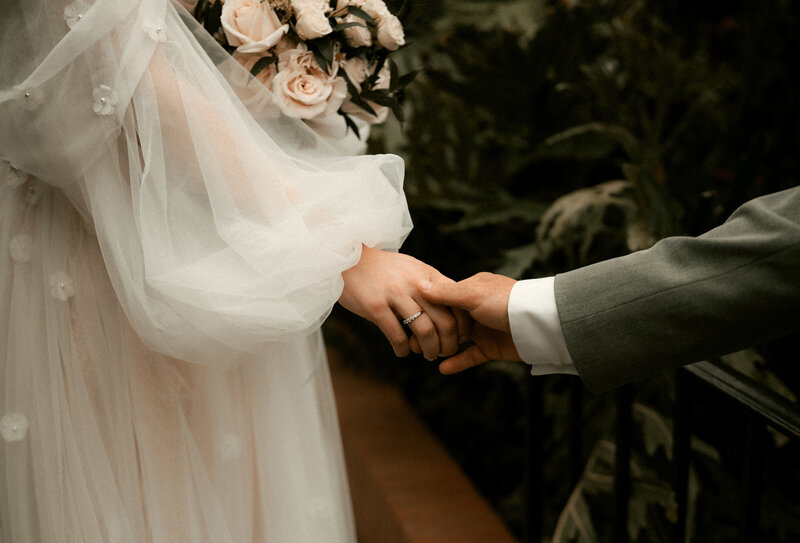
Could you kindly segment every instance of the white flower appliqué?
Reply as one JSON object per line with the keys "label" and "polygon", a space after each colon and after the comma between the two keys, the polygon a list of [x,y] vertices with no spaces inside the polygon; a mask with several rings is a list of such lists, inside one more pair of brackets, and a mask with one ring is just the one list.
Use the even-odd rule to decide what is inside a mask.
{"label": "white flower appliqu\u00e9", "polygon": [[33,251],[33,238],[26,234],[19,234],[11,239],[9,243],[9,251],[13,260],[20,262],[27,262],[31,260]]}
{"label": "white flower appliqu\u00e9", "polygon": [[5,441],[10,442],[20,441],[25,438],[29,425],[27,417],[23,414],[19,413],[9,413],[0,418],[0,433]]}
{"label": "white flower appliqu\u00e9", "polygon": [[232,460],[240,457],[242,450],[242,441],[239,435],[231,433],[223,435],[221,442],[219,444],[219,449],[220,455],[223,460]]}
{"label": "white flower appliqu\u00e9", "polygon": [[5,179],[5,185],[11,189],[15,189],[22,185],[27,178],[27,175],[11,162],[3,159],[0,163],[0,178]]}
{"label": "white flower appliqu\u00e9", "polygon": [[68,27],[71,29],[79,23],[91,5],[87,0],[76,0],[72,3],[64,8],[64,19]]}
{"label": "white flower appliqu\u00e9", "polygon": [[98,115],[105,116],[113,114],[118,101],[118,97],[115,91],[110,87],[106,85],[100,85],[94,89],[92,94],[94,102],[93,111]]}
{"label": "white flower appliqu\u00e9", "polygon": [[167,41],[167,36],[166,32],[163,27],[163,24],[157,23],[151,21],[144,24],[143,29],[148,36],[154,41],[159,43],[163,43]]}
{"label": "white flower appliqu\u00e9", "polygon": [[52,296],[59,300],[66,302],[71,297],[74,295],[74,287],[72,278],[64,272],[57,272],[50,279],[51,292]]}

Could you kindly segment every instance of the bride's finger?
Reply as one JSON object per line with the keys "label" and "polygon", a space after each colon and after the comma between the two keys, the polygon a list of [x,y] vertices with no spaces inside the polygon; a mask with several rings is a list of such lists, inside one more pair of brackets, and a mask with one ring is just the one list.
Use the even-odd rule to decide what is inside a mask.
{"label": "bride's finger", "polygon": [[431,304],[424,300],[417,300],[422,302],[419,304],[431,319],[436,329],[439,341],[439,349],[438,356],[450,356],[457,352],[459,347],[457,321],[453,314],[448,307],[435,304]]}
{"label": "bride's finger", "polygon": [[409,342],[410,350],[413,352],[417,354],[421,354],[422,350],[418,339],[417,337],[413,335],[409,338]]}
{"label": "bride's finger", "polygon": [[386,310],[375,316],[374,322],[392,345],[395,355],[399,357],[404,357],[408,355],[410,349],[408,336],[402,325],[393,312],[387,306]]}
{"label": "bride's finger", "polygon": [[429,360],[433,360],[439,356],[440,347],[438,334],[435,326],[431,318],[416,301],[409,297],[397,302],[397,306],[394,307],[399,319],[403,319],[411,331],[418,340],[424,357]]}

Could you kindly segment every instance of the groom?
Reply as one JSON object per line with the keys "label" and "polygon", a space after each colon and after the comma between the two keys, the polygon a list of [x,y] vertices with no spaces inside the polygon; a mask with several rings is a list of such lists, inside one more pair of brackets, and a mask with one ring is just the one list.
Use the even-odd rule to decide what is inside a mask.
{"label": "groom", "polygon": [[481,273],[455,284],[441,281],[419,285],[427,300],[466,310],[475,321],[471,336],[475,344],[440,363],[440,371],[449,375],[494,359],[525,361],[533,366],[532,374],[570,373],[579,375],[590,389],[600,392],[656,373],[661,370],[728,353],[800,331],[800,186],[750,201],[735,211],[723,225],[696,238],[682,237],[668,238],[645,250],[547,278],[518,281],[500,275]]}

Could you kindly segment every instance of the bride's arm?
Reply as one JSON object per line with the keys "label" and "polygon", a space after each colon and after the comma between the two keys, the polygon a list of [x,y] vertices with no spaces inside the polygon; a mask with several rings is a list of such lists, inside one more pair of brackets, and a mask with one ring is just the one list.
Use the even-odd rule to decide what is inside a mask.
{"label": "bride's arm", "polygon": [[[447,280],[433,268],[409,256],[363,246],[359,263],[343,272],[344,288],[339,301],[343,307],[375,323],[387,338],[398,356],[406,356],[411,350],[409,338],[400,321],[422,309],[424,314],[408,325],[417,340],[413,346],[430,360],[442,356],[449,356],[457,352],[459,344],[459,329],[466,336],[467,320],[461,311],[455,315],[448,308],[427,302],[419,293],[417,286],[422,280]],[[220,116],[217,109],[191,87],[179,88],[186,85],[170,68],[161,55],[156,53],[151,64],[151,72],[158,99],[160,117],[171,119],[172,136],[181,147],[182,153],[188,156],[195,153],[188,145],[191,141],[189,126],[179,97],[189,95],[195,102],[194,110],[198,113],[200,122],[213,128],[220,136],[220,144],[216,149],[219,161],[230,174],[224,178],[233,185],[228,188],[238,203],[246,209],[246,204],[254,198],[248,183],[236,182],[245,176],[238,154],[242,149],[232,149],[229,143],[238,141],[225,118]],[[302,196],[288,184],[283,187],[287,197],[296,204],[302,202]],[[251,141],[245,141],[246,145],[253,145]]]}

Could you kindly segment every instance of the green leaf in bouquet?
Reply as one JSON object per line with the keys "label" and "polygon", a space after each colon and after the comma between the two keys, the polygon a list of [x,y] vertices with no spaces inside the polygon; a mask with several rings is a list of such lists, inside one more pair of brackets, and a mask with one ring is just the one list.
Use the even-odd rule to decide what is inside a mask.
{"label": "green leaf in bouquet", "polygon": [[208,4],[208,0],[199,0],[196,4],[193,12],[193,16],[199,21],[202,21],[202,16]]}
{"label": "green leaf in bouquet", "polygon": [[319,66],[324,69],[328,73],[330,73],[335,53],[334,43],[333,40],[328,37],[324,37],[316,40],[310,40],[306,42],[308,46],[312,51]]}
{"label": "green leaf in bouquet", "polygon": [[346,8],[348,14],[349,14],[362,19],[370,24],[377,25],[377,23],[374,18],[371,17],[368,13],[361,9],[355,6],[351,5]]}
{"label": "green leaf in bouquet", "polygon": [[392,59],[388,59],[390,70],[390,82],[389,87],[390,91],[396,91],[399,87],[399,70],[396,63]]}
{"label": "green leaf in bouquet", "polygon": [[396,87],[402,89],[409,85],[417,76],[420,72],[420,70],[415,70],[405,74],[399,78],[398,86]]}
{"label": "green leaf in bouquet", "polygon": [[405,113],[401,105],[397,100],[393,99],[389,106],[394,115],[399,122],[404,122],[405,118]]}
{"label": "green leaf in bouquet", "polygon": [[356,22],[339,23],[331,22],[331,28],[335,31],[341,31],[353,27],[367,27],[364,24]]}
{"label": "green leaf in bouquet", "polygon": [[213,36],[221,27],[222,4],[221,0],[215,0],[207,12],[204,25],[208,32]]}
{"label": "green leaf in bouquet", "polygon": [[251,75],[255,77],[262,71],[272,64],[277,63],[277,57],[271,56],[265,56],[256,61],[250,71]]}
{"label": "green leaf in bouquet", "polygon": [[360,133],[358,127],[349,115],[341,111],[337,112],[343,117],[346,125],[348,129],[352,129],[357,138],[360,139]]}
{"label": "green leaf in bouquet", "polygon": [[371,89],[374,87],[380,75],[380,73],[388,57],[388,51],[382,50],[376,55],[375,62],[375,66],[372,73],[367,77],[363,85],[364,88]]}
{"label": "green leaf in bouquet", "polygon": [[369,103],[363,100],[357,96],[351,96],[351,101],[356,105],[365,111],[372,115],[377,117],[377,112],[371,107]]}
{"label": "green leaf in bouquet", "polygon": [[349,94],[353,97],[356,97],[359,93],[359,91],[347,74],[346,70],[340,70],[338,74],[340,76],[345,80]]}
{"label": "green leaf in bouquet", "polygon": [[361,98],[359,90],[355,86],[352,81],[344,70],[340,70],[339,74],[346,82],[351,102],[372,115],[377,117],[377,113],[375,111],[365,100]]}
{"label": "green leaf in bouquet", "polygon": [[371,101],[383,106],[391,107],[396,100],[392,96],[390,91],[386,89],[376,89],[378,90],[364,91],[360,93],[360,99]]}

